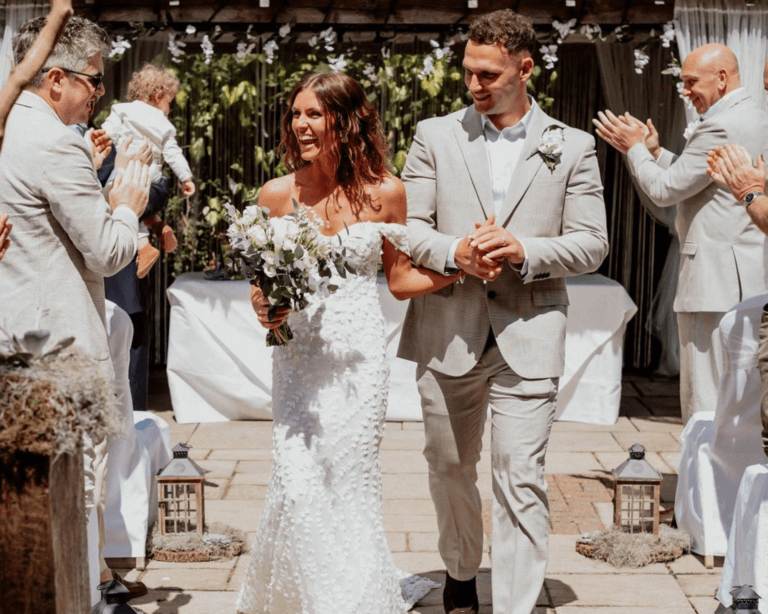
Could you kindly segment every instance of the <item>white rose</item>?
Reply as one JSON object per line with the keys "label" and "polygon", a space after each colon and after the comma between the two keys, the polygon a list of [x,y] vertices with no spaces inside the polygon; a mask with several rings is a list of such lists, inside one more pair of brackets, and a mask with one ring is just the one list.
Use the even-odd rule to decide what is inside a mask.
{"label": "white rose", "polygon": [[558,156],[562,153],[562,148],[559,142],[543,142],[539,147],[539,151],[545,155]]}
{"label": "white rose", "polygon": [[252,227],[246,232],[246,236],[257,246],[260,247],[266,244],[267,240],[267,236],[265,230],[261,226],[257,225]]}
{"label": "white rose", "polygon": [[270,225],[272,232],[272,240],[276,250],[284,248],[284,243],[287,237],[288,238],[294,241],[294,247],[295,245],[295,240],[299,234],[299,227],[293,220],[284,217],[270,218]]}
{"label": "white rose", "polygon": [[292,237],[288,236],[286,236],[283,242],[283,248],[285,251],[289,251],[293,252],[296,248],[297,245],[295,241]]}

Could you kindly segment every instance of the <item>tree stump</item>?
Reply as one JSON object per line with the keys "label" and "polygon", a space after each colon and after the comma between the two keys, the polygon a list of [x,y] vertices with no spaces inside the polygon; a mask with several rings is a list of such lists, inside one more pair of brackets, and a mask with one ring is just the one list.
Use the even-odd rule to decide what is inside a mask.
{"label": "tree stump", "polygon": [[0,364],[0,612],[27,614],[88,614],[91,610],[85,512],[82,438],[87,432],[96,442],[115,431],[115,416],[111,392],[94,363],[74,349],[67,355],[41,360],[28,369]]}

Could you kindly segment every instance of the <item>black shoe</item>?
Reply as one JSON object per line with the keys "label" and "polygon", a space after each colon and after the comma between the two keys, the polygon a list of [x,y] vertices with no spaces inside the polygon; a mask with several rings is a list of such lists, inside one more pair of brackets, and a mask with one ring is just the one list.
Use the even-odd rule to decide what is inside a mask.
{"label": "black shoe", "polygon": [[476,578],[466,581],[454,580],[446,571],[446,576],[445,585],[443,593],[443,603],[446,614],[478,614],[479,610],[479,601],[476,588]]}

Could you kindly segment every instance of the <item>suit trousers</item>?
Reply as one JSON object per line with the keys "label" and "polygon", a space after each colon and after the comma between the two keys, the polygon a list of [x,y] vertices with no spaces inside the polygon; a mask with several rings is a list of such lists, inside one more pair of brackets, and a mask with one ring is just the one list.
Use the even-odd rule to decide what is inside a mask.
{"label": "suit trousers", "polygon": [[555,411],[557,379],[526,380],[517,375],[505,361],[491,335],[483,354],[470,372],[458,377],[447,376],[421,365],[417,366],[417,380],[422,403],[426,440],[424,454],[428,462],[430,490],[436,510],[439,533],[439,551],[450,576],[458,580],[469,580],[477,574],[482,559],[483,537],[482,505],[477,483],[476,465],[480,459],[483,432],[490,405],[492,480],[492,588],[495,614],[529,614],[536,611],[536,602],[544,581],[548,550],[549,515],[544,460]]}
{"label": "suit trousers", "polygon": [[106,540],[105,511],[105,496],[106,492],[105,483],[108,460],[108,439],[95,444],[89,436],[85,435],[83,439],[84,459],[84,474],[86,519],[90,518],[91,509],[95,506],[99,540],[98,548],[99,554],[99,570],[101,574],[109,569],[102,555]]}
{"label": "suit trousers", "polygon": [[726,312],[677,312],[680,347],[680,397],[682,420],[684,426],[695,412],[716,410],[720,379],[723,367],[722,352],[719,331],[719,324]]}
{"label": "suit trousers", "polygon": [[762,438],[763,450],[768,457],[768,304],[766,304],[763,309],[759,331],[758,365],[761,382],[761,408]]}

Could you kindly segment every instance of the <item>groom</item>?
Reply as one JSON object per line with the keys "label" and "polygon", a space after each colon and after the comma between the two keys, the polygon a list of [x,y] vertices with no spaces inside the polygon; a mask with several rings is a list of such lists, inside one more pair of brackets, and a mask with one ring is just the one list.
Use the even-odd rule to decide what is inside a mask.
{"label": "groom", "polygon": [[544,459],[555,408],[558,380],[563,371],[567,293],[564,277],[594,271],[608,252],[604,205],[593,137],[548,117],[525,92],[534,65],[535,33],[529,20],[507,9],[483,15],[470,26],[464,60],[465,81],[475,105],[449,115],[420,122],[402,176],[408,196],[408,224],[412,257],[417,264],[448,273],[460,268],[467,273],[466,281],[410,301],[398,355],[415,362],[424,418],[430,489],[437,513],[440,552],[447,569],[444,603],[447,614],[479,612],[475,578],[482,558],[483,530],[476,466],[480,458],[482,432],[490,405],[493,490],[492,586],[494,611],[498,614],[532,614],[543,583],[547,559],[548,509]]}

